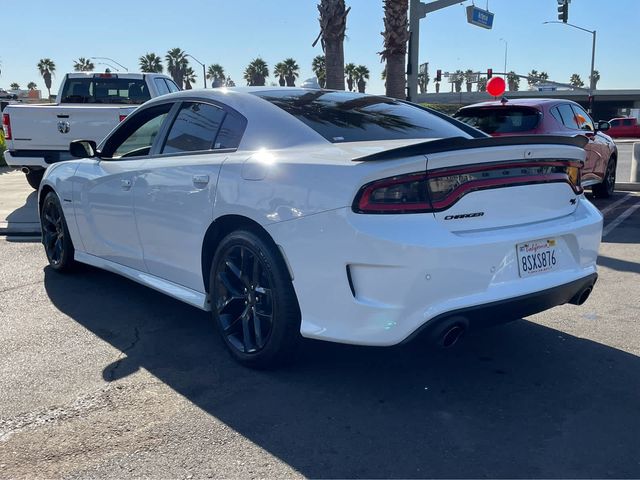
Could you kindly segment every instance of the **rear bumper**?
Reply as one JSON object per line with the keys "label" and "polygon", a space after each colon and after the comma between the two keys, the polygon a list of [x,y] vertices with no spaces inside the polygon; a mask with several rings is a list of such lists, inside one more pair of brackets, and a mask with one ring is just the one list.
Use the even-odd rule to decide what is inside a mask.
{"label": "rear bumper", "polygon": [[551,308],[571,302],[576,302],[580,294],[593,287],[597,281],[598,275],[594,273],[586,277],[563,285],[537,292],[473,307],[459,309],[441,314],[429,321],[404,340],[402,343],[406,343],[420,336],[427,336],[437,340],[450,326],[459,324],[470,330],[475,330],[505,323],[512,321],[547,310]]}
{"label": "rear bumper", "polygon": [[48,165],[73,158],[68,151],[41,151],[37,150],[13,151],[7,151],[3,154],[7,165],[14,167],[21,167],[25,166],[32,167],[39,167],[46,169]]}

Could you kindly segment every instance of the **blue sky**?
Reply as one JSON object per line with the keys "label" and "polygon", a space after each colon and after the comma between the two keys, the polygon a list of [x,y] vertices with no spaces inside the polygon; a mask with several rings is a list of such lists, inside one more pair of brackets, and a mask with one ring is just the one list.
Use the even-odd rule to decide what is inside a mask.
{"label": "blue sky", "polygon": [[[28,13],[22,5],[8,8],[17,14],[7,17],[3,13],[0,87],[8,88],[10,83],[17,82],[24,88],[30,80],[44,86],[35,65],[43,56],[53,59],[57,66],[52,92],[56,91],[62,74],[72,70],[74,58],[97,56],[110,57],[135,72],[139,56],[150,51],[164,56],[171,47],[180,47],[207,64],[219,62],[240,86],[244,67],[256,56],[262,56],[270,66],[287,57],[294,57],[301,65],[301,79],[312,77],[310,65],[313,57],[321,53],[321,48],[310,46],[319,31],[315,0],[183,0],[171,3],[145,0],[94,2],[71,0],[58,4],[45,0],[30,0]],[[591,53],[591,35],[562,25],[542,25],[545,20],[556,20],[557,0],[489,0],[488,5],[495,17],[493,30],[486,30],[467,24],[464,5],[455,5],[430,15],[421,22],[420,62],[429,62],[432,76],[436,69],[450,71],[472,69],[483,72],[491,66],[496,72],[503,69],[505,45],[501,38],[508,42],[508,68],[524,75],[533,68],[549,72],[551,80],[566,82],[572,73],[577,72],[586,80],[589,73]],[[640,17],[640,0],[571,0],[569,22],[598,32],[596,66],[602,78],[598,88],[640,88],[640,75],[638,21]],[[382,48],[382,0],[346,0],[352,10],[349,15],[345,55],[346,61],[367,65],[373,74],[367,91],[380,94],[385,90],[380,76],[383,67],[377,54]],[[201,67],[194,63],[194,70],[199,73],[197,86],[202,86]],[[485,8],[487,0],[475,0],[476,5]]]}

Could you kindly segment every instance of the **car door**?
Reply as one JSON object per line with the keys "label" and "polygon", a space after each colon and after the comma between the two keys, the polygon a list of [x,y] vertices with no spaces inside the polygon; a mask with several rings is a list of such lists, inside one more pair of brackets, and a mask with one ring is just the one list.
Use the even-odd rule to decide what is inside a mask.
{"label": "car door", "polygon": [[74,197],[77,201],[76,216],[82,242],[87,253],[141,271],[145,271],[141,245],[138,237],[134,214],[134,193],[144,165],[148,158],[153,144],[171,108],[171,104],[165,104],[133,113],[106,141],[100,153],[100,157],[90,162],[82,163],[77,170],[74,185]]}
{"label": "car door", "polygon": [[591,122],[591,130],[588,130],[585,124],[588,115],[585,117],[585,121],[579,120],[578,115],[571,104],[567,103],[562,103],[556,107],[558,112],[565,127],[575,135],[581,134],[586,136],[589,140],[585,148],[587,154],[584,166],[582,172],[582,178],[584,182],[591,180],[596,180],[598,177],[594,174],[601,156],[594,142],[595,136],[593,129],[593,125]]}
{"label": "car door", "polygon": [[145,167],[135,192],[135,214],[144,257],[149,273],[183,286],[204,293],[201,259],[202,246],[206,231],[213,221],[213,211],[218,177],[222,164],[229,154],[237,148],[247,121],[236,112],[212,102],[194,100],[183,102],[179,105],[163,139]]}
{"label": "car door", "polygon": [[583,108],[578,105],[572,105],[575,115],[576,120],[581,131],[583,131],[589,140],[586,148],[594,152],[591,173],[599,180],[603,179],[605,173],[610,155],[610,151],[609,142],[605,135],[596,131],[594,122],[590,116]]}

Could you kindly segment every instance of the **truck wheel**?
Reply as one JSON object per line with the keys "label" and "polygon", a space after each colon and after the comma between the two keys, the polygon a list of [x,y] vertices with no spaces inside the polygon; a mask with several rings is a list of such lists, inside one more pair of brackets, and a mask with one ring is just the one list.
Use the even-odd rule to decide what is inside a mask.
{"label": "truck wheel", "polygon": [[617,163],[615,158],[610,158],[605,173],[602,183],[593,186],[592,189],[593,195],[597,198],[608,198],[612,196],[614,192],[615,187],[616,175],[616,171]]}
{"label": "truck wheel", "polygon": [[30,186],[36,190],[38,190],[45,171],[43,168],[39,170],[30,170],[29,173],[26,173],[26,179]]}

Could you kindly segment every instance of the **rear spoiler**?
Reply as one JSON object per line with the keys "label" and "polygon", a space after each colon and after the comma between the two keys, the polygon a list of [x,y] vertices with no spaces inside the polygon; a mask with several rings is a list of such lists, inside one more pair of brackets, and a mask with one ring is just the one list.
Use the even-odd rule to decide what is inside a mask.
{"label": "rear spoiler", "polygon": [[432,140],[406,146],[395,148],[372,154],[352,159],[352,161],[367,161],[388,160],[406,157],[439,153],[460,150],[509,146],[536,145],[555,145],[572,146],[584,148],[589,139],[583,135],[577,135],[572,137],[548,135],[527,135],[525,136],[495,137],[476,138],[454,137],[436,140]]}

